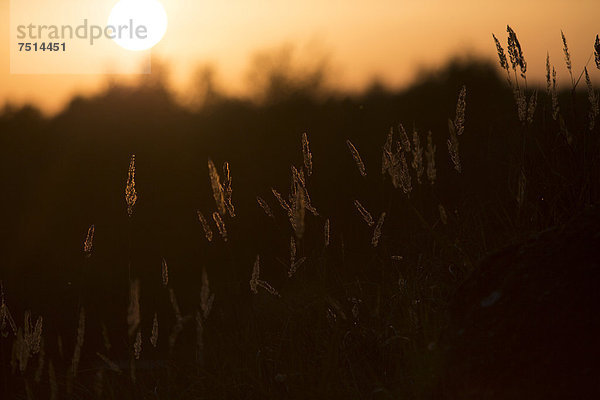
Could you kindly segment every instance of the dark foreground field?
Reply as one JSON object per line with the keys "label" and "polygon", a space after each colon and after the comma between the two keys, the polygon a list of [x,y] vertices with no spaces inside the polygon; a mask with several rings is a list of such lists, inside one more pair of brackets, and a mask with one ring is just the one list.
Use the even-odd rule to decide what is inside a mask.
{"label": "dark foreground field", "polygon": [[[271,74],[258,102],[212,94],[201,109],[192,111],[177,104],[158,79],[132,87],[112,87],[97,97],[76,99],[58,116],[43,119],[34,108],[6,109],[0,117],[0,182],[1,186],[0,265],[3,285],[0,398],[148,399],[475,398],[581,398],[598,393],[597,296],[600,224],[595,206],[600,199],[600,122],[590,103],[597,92],[586,90],[584,77],[576,91],[525,87],[525,81],[507,65],[512,87],[493,64],[474,60],[450,63],[445,69],[427,74],[405,91],[395,92],[376,85],[361,95],[333,94],[319,87],[317,79],[294,80]],[[198,210],[207,222],[205,231]]]}

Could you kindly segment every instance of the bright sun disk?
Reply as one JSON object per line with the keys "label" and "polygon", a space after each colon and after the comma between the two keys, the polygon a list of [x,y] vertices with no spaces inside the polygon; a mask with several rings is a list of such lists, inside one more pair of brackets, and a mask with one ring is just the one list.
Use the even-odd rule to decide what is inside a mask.
{"label": "bright sun disk", "polygon": [[[162,39],[167,29],[168,21],[166,13],[161,3],[156,0],[121,0],[112,8],[108,21],[108,25],[114,27],[116,31],[116,36],[113,40],[120,46],[128,50],[135,51],[140,51],[150,49]],[[137,30],[138,27],[145,27],[145,33],[143,29]],[[128,27],[122,28],[119,35],[119,27]],[[130,32],[132,27],[134,32]],[[136,35],[137,31],[140,35]]]}

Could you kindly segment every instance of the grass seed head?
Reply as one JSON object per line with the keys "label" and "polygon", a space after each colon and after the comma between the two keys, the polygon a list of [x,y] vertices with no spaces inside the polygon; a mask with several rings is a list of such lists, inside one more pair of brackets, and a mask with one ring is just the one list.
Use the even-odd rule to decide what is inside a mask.
{"label": "grass seed head", "polygon": [[366,222],[368,226],[372,226],[374,225],[374,221],[371,215],[365,208],[358,200],[355,200],[354,203],[356,208],[365,222]]}
{"label": "grass seed head", "polygon": [[527,102],[525,94],[522,89],[518,87],[513,87],[513,94],[517,108],[518,119],[521,123],[525,123],[527,119]]}
{"label": "grass seed head", "polygon": [[512,28],[507,25],[508,39],[508,52],[512,67],[516,71],[516,66],[520,67],[521,75],[524,79],[526,76],[527,64],[524,58],[521,46],[516,34]]}
{"label": "grass seed head", "polygon": [[552,91],[551,95],[552,99],[552,116],[555,121],[559,118],[560,110],[559,102],[558,98],[557,81],[557,76],[556,71],[554,67],[552,67]]}
{"label": "grass seed head", "polygon": [[499,41],[494,34],[492,34],[497,50],[499,61],[501,68],[507,70],[508,72],[509,67],[504,49]]}
{"label": "grass seed head", "polygon": [[276,297],[281,297],[277,290],[273,287],[267,282],[262,280],[258,280],[257,282],[257,286],[262,288],[270,294]]}
{"label": "grass seed head", "polygon": [[289,217],[293,228],[298,239],[302,238],[304,233],[305,227],[305,221],[304,223],[306,205],[305,200],[304,191],[300,189],[295,191],[296,193],[293,205],[293,216]]}
{"label": "grass seed head", "polygon": [[594,53],[595,63],[598,69],[600,70],[600,38],[597,34],[595,41],[594,48]]}
{"label": "grass seed head", "polygon": [[403,125],[399,123],[398,127],[400,138],[401,148],[402,148],[404,152],[409,153],[411,152],[411,146],[409,138],[407,133]]}
{"label": "grass seed head", "polygon": [[296,272],[299,267],[306,261],[306,257],[302,257],[289,266],[291,267],[290,268],[288,272],[288,278],[291,278]]}
{"label": "grass seed head", "polygon": [[361,175],[361,176],[365,177],[367,174],[365,166],[363,161],[357,149],[356,148],[349,139],[346,142],[347,145],[353,158],[356,165]]}
{"label": "grass seed head", "polygon": [[589,129],[591,132],[594,128],[596,119],[600,113],[599,99],[594,90],[586,67],[584,69],[587,89],[590,106],[588,117],[589,121]]}
{"label": "grass seed head", "polygon": [[203,318],[206,319],[210,313],[214,299],[214,293],[210,292],[209,282],[208,275],[206,269],[203,269],[202,274],[201,297],[201,305],[200,303]]}
{"label": "grass seed head", "polygon": [[0,334],[5,338],[8,336],[9,332],[8,328],[10,328],[16,337],[17,331],[17,327],[15,322],[6,304],[5,300],[5,296],[3,283],[4,282],[0,281]]}
{"label": "grass seed head", "polygon": [[109,358],[102,354],[97,352],[96,354],[109,368],[111,370],[116,373],[120,373],[122,372],[118,365],[114,362],[109,359]]}
{"label": "grass seed head", "polygon": [[223,171],[224,181],[222,187],[222,191],[226,208],[229,214],[232,218],[236,216],[235,212],[235,208],[232,202],[232,180],[231,176],[230,169],[228,162],[223,163]]}
{"label": "grass seed head", "polygon": [[134,350],[134,355],[136,360],[139,360],[141,354],[142,348],[142,341],[141,330],[138,330],[135,341],[133,346]]}
{"label": "grass seed head", "polygon": [[537,88],[531,95],[528,103],[527,114],[527,121],[529,125],[532,125],[534,121],[534,118],[537,105],[537,99],[538,95]]}
{"label": "grass seed head", "polygon": [[260,273],[260,257],[261,256],[257,255],[254,263],[251,278],[249,282],[250,287],[252,292],[255,294],[259,293],[258,292],[258,285],[257,283],[259,279]]}
{"label": "grass seed head", "polygon": [[400,152],[399,177],[400,186],[405,194],[409,194],[412,190],[412,180],[408,166],[406,158],[404,154]]}
{"label": "grass seed head", "polygon": [[210,242],[212,241],[213,237],[213,232],[208,222],[201,211],[197,210],[197,215],[200,222],[202,226],[206,239]]}
{"label": "grass seed head", "polygon": [[90,256],[93,248],[93,240],[94,236],[95,226],[92,224],[88,229],[85,241],[84,242],[84,246],[83,250],[87,258]]}
{"label": "grass seed head", "polygon": [[128,216],[130,217],[133,215],[134,207],[137,201],[137,194],[135,186],[135,156],[136,155],[132,154],[130,160],[127,183],[126,185],[125,196]]}
{"label": "grass seed head", "polygon": [[445,225],[447,225],[448,222],[447,215],[445,208],[442,204],[439,204],[438,206],[438,210],[441,222]]}
{"label": "grass seed head", "polygon": [[270,207],[266,201],[262,198],[259,196],[256,197],[257,202],[261,208],[262,208],[266,215],[272,218],[276,218],[275,217]]}
{"label": "grass seed head", "polygon": [[551,93],[552,86],[551,79],[551,66],[550,62],[549,53],[547,53],[546,62],[546,86],[547,94],[550,95]]}
{"label": "grass seed head", "polygon": [[570,75],[571,75],[571,79],[573,82],[572,69],[572,63],[570,54],[566,38],[562,30],[561,31],[561,36],[563,44],[563,51],[565,59],[565,62]]}
{"label": "grass seed head", "polygon": [[392,159],[393,155],[392,156],[393,134],[393,128],[391,128],[386,138],[386,141],[383,147],[382,152],[382,168],[381,172],[385,175],[392,167],[393,163]]}
{"label": "grass seed head", "polygon": [[228,240],[228,235],[225,224],[219,213],[220,212],[214,212],[212,215],[215,223],[221,236],[226,243]]}
{"label": "grass seed head", "polygon": [[225,198],[223,191],[223,187],[221,186],[220,179],[219,175],[213,162],[209,157],[208,164],[209,176],[213,193],[213,195],[218,211],[221,215],[225,215],[226,211]]}
{"label": "grass seed head", "polygon": [[464,132],[466,104],[466,91],[467,93],[466,85],[463,85],[459,93],[456,109],[456,114],[454,124],[456,131],[456,136],[461,136]]}
{"label": "grass seed head", "polygon": [[460,173],[461,171],[461,166],[459,150],[459,143],[457,135],[456,135],[453,121],[449,119],[448,124],[450,135],[447,141],[447,144],[449,155],[455,170]]}
{"label": "grass seed head", "polygon": [[280,205],[288,215],[292,215],[292,210],[290,206],[289,205],[278,191],[272,188],[271,190],[274,196],[278,201]]}
{"label": "grass seed head", "polygon": [[382,229],[386,215],[386,213],[382,212],[379,218],[376,226],[374,230],[372,238],[371,243],[373,247],[377,247],[378,246],[382,231]]}
{"label": "grass seed head", "polygon": [[168,266],[166,261],[163,257],[161,260],[161,270],[162,282],[163,286],[167,286],[168,284],[169,275],[168,274]]}
{"label": "grass seed head", "polygon": [[302,135],[302,141],[303,159],[305,168],[308,176],[311,176],[313,171],[312,156],[309,145],[308,137],[306,132],[305,131]]}

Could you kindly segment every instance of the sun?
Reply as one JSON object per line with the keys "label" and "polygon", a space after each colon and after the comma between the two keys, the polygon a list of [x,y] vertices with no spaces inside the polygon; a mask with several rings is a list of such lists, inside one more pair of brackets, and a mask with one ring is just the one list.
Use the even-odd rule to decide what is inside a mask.
{"label": "sun", "polygon": [[120,46],[125,49],[133,51],[143,51],[151,48],[161,40],[166,32],[168,23],[167,15],[164,8],[160,2],[156,0],[120,0],[113,8],[108,19],[108,25],[114,29],[114,36],[113,40]]}

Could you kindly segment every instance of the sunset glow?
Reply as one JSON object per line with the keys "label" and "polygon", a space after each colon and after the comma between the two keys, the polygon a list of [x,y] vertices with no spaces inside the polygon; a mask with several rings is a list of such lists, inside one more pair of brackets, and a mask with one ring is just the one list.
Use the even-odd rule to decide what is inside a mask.
{"label": "sunset glow", "polygon": [[[375,78],[395,87],[400,87],[413,80],[419,67],[437,67],[452,55],[478,54],[491,59],[496,56],[491,33],[504,38],[507,22],[518,31],[530,69],[530,79],[537,82],[543,80],[546,51],[559,67],[559,82],[565,77],[559,30],[565,31],[572,52],[574,65],[582,66],[588,59],[598,27],[596,16],[600,8],[598,1],[586,0],[575,2],[537,0],[520,3],[514,0],[493,3],[468,0],[450,2],[435,0],[425,1],[359,0],[322,2],[317,0],[298,2],[279,2],[267,0],[250,0],[187,2],[179,0],[163,0],[163,4],[169,19],[169,29],[163,39],[152,49],[152,59],[168,65],[172,75],[171,81],[176,91],[189,84],[197,67],[208,64],[215,67],[223,87],[234,93],[242,93],[248,89],[247,72],[252,56],[258,51],[267,51],[291,44],[300,64],[319,58],[327,58],[332,72],[330,80],[334,86],[354,90],[364,87]],[[2,68],[0,80],[3,89],[0,101],[18,104],[33,102],[49,112],[57,111],[73,93],[89,93],[99,90],[107,81],[108,75],[10,75],[8,68],[8,52],[4,44],[1,51]],[[0,17],[7,23],[9,15],[9,2],[4,2],[0,9]],[[105,9],[110,10],[116,1],[106,0]],[[2,43],[7,43],[7,31],[1,33]],[[111,80],[132,79],[125,76],[115,76]],[[56,4],[66,3],[70,0],[57,0]],[[105,71],[111,72],[108,63]]]}

